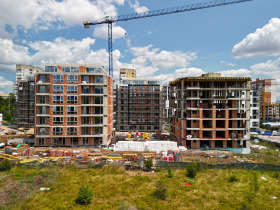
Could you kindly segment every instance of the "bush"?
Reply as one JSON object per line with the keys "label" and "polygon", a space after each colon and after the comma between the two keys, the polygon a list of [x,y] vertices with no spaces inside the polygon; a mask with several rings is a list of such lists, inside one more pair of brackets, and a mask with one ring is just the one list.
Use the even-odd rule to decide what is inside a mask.
{"label": "bush", "polygon": [[232,175],[231,177],[230,175],[229,182],[233,182],[231,183],[236,182],[238,181],[238,178],[236,176]]}
{"label": "bush", "polygon": [[91,201],[93,197],[93,193],[91,189],[87,186],[82,185],[79,190],[78,196],[75,201],[78,204],[82,205],[86,205],[90,204]]}
{"label": "bush", "polygon": [[198,170],[198,168],[197,164],[193,163],[189,164],[191,165],[188,165],[186,169],[187,169],[187,171],[186,176],[190,178],[195,178],[197,174]]}
{"label": "bush", "polygon": [[168,173],[167,177],[170,178],[172,178],[174,176],[173,172],[171,168],[168,168]]}
{"label": "bush", "polygon": [[11,162],[5,159],[5,161],[4,159],[1,163],[0,161],[0,171],[10,171],[12,169],[12,165]]}
{"label": "bush", "polygon": [[153,165],[152,159],[150,157],[149,159],[145,161],[145,166],[147,169],[151,169],[151,168]]}
{"label": "bush", "polygon": [[165,200],[167,196],[167,189],[165,185],[164,186],[163,182],[158,182],[156,188],[156,189],[153,194],[154,197],[162,200]]}

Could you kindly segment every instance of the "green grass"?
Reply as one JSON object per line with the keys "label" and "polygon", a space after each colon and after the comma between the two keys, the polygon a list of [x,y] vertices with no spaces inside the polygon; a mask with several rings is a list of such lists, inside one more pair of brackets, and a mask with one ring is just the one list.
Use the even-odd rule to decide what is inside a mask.
{"label": "green grass", "polygon": [[[185,169],[172,171],[174,175],[172,178],[168,178],[168,170],[162,170],[155,173],[135,172],[126,172],[122,168],[115,166],[106,166],[101,169],[55,169],[56,176],[51,177],[48,186],[52,189],[49,191],[40,191],[27,198],[21,203],[14,206],[15,209],[127,209],[134,206],[138,209],[278,209],[280,205],[280,179],[277,172],[259,172],[239,169],[233,170],[203,170],[199,172],[193,182],[188,181]],[[93,192],[93,199],[90,205],[85,207],[79,205],[75,203],[81,185],[88,185]],[[166,199],[159,199],[153,195],[159,182],[164,183],[166,190]],[[238,179],[234,182],[229,182],[230,177],[235,177]],[[186,186],[187,181],[192,185]],[[262,176],[268,180],[261,180]],[[273,195],[279,199],[272,199]]]}

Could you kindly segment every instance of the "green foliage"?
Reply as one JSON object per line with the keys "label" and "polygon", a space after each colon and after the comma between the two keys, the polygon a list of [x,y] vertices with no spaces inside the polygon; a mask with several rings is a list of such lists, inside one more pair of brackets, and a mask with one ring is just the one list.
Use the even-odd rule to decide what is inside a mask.
{"label": "green foliage", "polygon": [[164,185],[162,181],[158,182],[156,186],[156,190],[154,191],[153,196],[158,199],[165,200],[166,200],[167,196],[167,189],[165,185]]}
{"label": "green foliage", "polygon": [[0,96],[0,113],[4,114],[3,115],[3,120],[10,122],[14,122],[16,118],[17,113],[17,109],[16,98],[14,94],[10,93],[9,96],[10,97],[4,98]]}
{"label": "green foliage", "polygon": [[186,167],[187,171],[186,176],[190,178],[195,178],[197,174],[198,170],[198,165],[196,163],[192,163]]}
{"label": "green foliage", "polygon": [[271,129],[272,130],[277,130],[277,132],[280,128],[280,127],[276,126],[272,126]]}
{"label": "green foliage", "polygon": [[260,128],[265,129],[265,126],[261,120],[260,123]]}
{"label": "green foliage", "polygon": [[0,161],[0,171],[10,171],[12,169],[12,165],[11,162],[5,159],[5,161],[4,159],[1,163]]}
{"label": "green foliage", "polygon": [[75,201],[78,204],[82,205],[86,205],[90,204],[93,197],[93,193],[91,189],[87,186],[82,185],[79,190],[78,196]]}
{"label": "green foliage", "polygon": [[145,166],[147,169],[151,169],[152,166],[153,168],[153,163],[151,158],[147,159],[145,162]]}
{"label": "green foliage", "polygon": [[235,175],[231,175],[233,176],[230,176],[228,181],[232,183],[233,183],[238,181],[238,179]]}
{"label": "green foliage", "polygon": [[277,179],[280,178],[280,176],[279,172],[274,172],[272,175],[272,177]]}
{"label": "green foliage", "polygon": [[174,175],[172,169],[170,168],[168,168],[168,176],[166,177],[171,178],[173,178]]}

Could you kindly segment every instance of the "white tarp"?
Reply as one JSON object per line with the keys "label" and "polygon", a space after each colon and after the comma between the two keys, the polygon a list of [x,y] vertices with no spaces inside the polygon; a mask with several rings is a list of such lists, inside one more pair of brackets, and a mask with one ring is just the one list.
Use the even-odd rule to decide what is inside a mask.
{"label": "white tarp", "polygon": [[177,143],[178,142],[164,141],[148,141],[144,142],[130,141],[118,141],[114,146],[114,151],[138,151],[142,152],[155,151],[166,151],[169,149],[174,150],[178,150]]}

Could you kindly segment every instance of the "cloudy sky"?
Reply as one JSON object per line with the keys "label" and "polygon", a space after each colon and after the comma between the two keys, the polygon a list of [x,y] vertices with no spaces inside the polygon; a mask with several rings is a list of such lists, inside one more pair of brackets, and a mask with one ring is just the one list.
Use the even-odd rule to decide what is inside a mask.
{"label": "cloudy sky", "polygon": [[[200,75],[205,72],[221,72],[223,76],[250,76],[254,78],[272,78],[280,81],[280,0],[254,0],[246,3],[237,4],[170,15],[120,22],[116,23],[113,28],[114,77],[117,83],[119,68],[133,68],[137,70],[137,78],[158,78],[163,84],[180,77]],[[12,91],[12,85],[15,80],[16,64],[29,64],[44,67],[44,63],[76,63],[101,64],[108,70],[107,35],[107,25],[95,26],[85,30],[82,23],[86,20],[94,20],[107,16],[120,15],[185,5],[204,1],[194,0],[58,0],[1,0],[0,13],[0,93],[8,93]]]}

